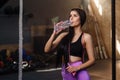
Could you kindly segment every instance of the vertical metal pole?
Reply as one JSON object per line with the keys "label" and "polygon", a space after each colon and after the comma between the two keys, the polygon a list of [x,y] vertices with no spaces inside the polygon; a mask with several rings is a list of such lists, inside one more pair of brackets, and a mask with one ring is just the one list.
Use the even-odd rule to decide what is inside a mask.
{"label": "vertical metal pole", "polygon": [[115,11],[115,0],[111,0],[111,4],[112,6],[111,7],[112,15],[111,19],[112,17],[112,74],[113,72],[112,76],[112,80],[116,80],[116,24]]}
{"label": "vertical metal pole", "polygon": [[23,34],[22,29],[22,25],[23,27],[22,22],[23,18],[22,20],[23,16],[23,0],[19,0],[19,68],[18,75],[19,73],[18,78],[18,80],[22,80],[22,55],[23,41],[23,35],[22,32]]}

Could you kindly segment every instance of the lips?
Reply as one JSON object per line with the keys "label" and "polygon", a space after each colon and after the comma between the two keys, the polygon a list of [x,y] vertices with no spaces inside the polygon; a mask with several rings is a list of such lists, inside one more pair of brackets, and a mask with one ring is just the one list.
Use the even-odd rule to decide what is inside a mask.
{"label": "lips", "polygon": [[72,24],[73,24],[73,22],[69,22]]}

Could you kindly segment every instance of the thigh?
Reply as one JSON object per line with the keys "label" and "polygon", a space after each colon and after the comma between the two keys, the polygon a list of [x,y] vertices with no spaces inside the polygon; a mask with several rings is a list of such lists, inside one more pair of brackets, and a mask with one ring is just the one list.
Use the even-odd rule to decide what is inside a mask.
{"label": "thigh", "polygon": [[78,71],[76,76],[77,80],[90,80],[90,77],[87,71],[85,70],[80,70],[82,71]]}

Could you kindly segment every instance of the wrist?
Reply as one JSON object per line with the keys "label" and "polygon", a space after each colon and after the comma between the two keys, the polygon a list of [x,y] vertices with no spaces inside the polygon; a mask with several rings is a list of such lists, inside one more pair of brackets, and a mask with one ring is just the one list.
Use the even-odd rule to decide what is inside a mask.
{"label": "wrist", "polygon": [[52,36],[56,36],[55,30],[52,34]]}
{"label": "wrist", "polygon": [[81,69],[79,65],[76,69],[76,71],[79,71]]}

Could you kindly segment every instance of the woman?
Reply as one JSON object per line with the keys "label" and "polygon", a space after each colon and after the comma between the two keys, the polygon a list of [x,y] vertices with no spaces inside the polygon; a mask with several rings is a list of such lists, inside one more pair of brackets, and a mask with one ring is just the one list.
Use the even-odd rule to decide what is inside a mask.
{"label": "woman", "polygon": [[[71,10],[69,19],[71,23],[71,26],[69,28],[69,32],[61,32],[63,31],[62,29],[57,31],[57,32],[54,30],[51,36],[47,42],[45,46],[44,50],[46,53],[51,51],[57,48],[58,45],[61,46],[58,51],[59,51],[58,54],[60,53],[64,54],[64,59],[65,65],[62,66],[62,74],[63,80],[90,80],[90,77],[87,71],[86,70],[87,67],[91,66],[94,62],[95,61],[93,47],[92,39],[90,34],[86,33],[83,32],[82,29],[81,29],[86,20],[86,14],[84,10],[78,8],[75,8],[71,9]],[[84,63],[83,64],[83,59],[84,51],[85,47],[87,52],[88,58],[88,60]],[[63,24],[62,23],[62,22],[60,22],[55,25]],[[57,37],[56,39],[56,35],[58,35]]]}

